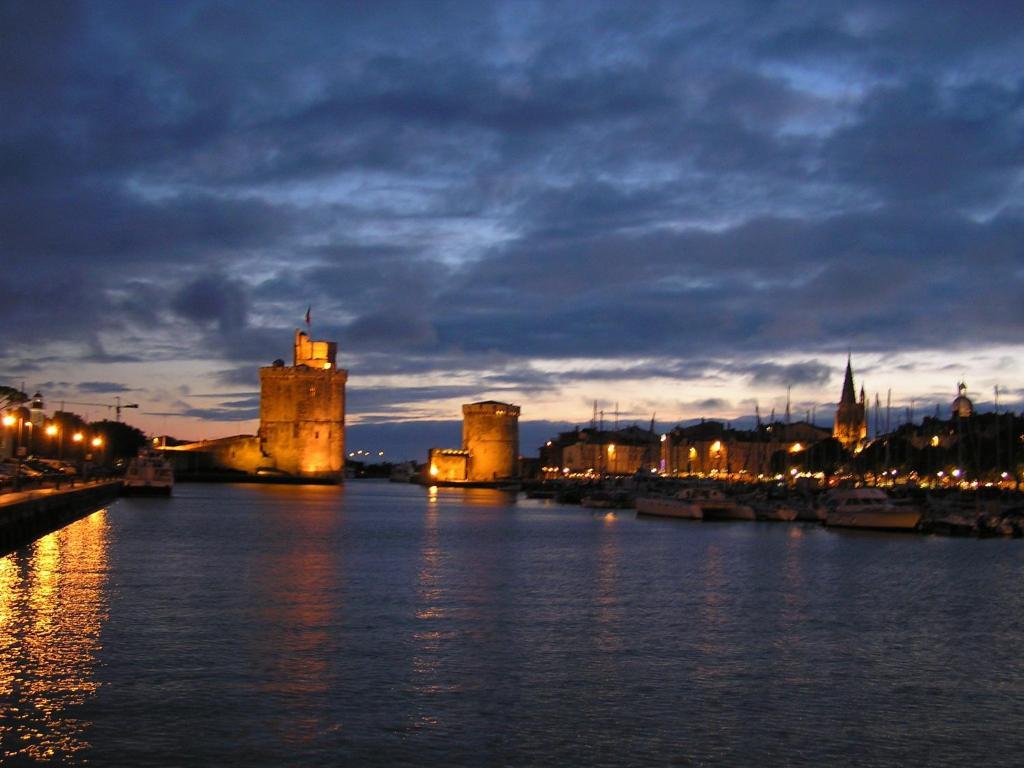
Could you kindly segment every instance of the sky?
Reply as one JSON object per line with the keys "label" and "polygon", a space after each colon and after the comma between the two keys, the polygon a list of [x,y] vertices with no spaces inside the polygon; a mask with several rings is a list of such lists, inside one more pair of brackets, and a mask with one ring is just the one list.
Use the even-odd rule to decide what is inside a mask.
{"label": "sky", "polygon": [[349,446],[421,460],[429,444],[458,445],[461,403],[493,398],[521,405],[524,455],[559,429],[590,422],[595,400],[608,422],[672,424],[704,417],[747,423],[755,411],[783,413],[788,391],[794,415],[830,424],[850,353],[858,387],[907,416],[946,412],[962,378],[978,406],[1021,409],[1024,398],[1024,5],[1010,2],[543,2],[3,2],[0,15],[0,383],[42,391],[51,410],[61,403],[92,419],[104,418],[115,399],[140,404],[125,419],[146,431],[190,439],[256,432],[259,367],[291,354],[292,336],[311,306],[313,337],[339,341],[339,365],[348,369]]}

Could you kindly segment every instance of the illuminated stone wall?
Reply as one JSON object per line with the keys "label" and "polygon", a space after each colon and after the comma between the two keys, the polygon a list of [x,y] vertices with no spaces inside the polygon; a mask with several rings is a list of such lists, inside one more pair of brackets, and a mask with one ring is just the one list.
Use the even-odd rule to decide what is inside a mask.
{"label": "illuminated stone wall", "polygon": [[295,365],[291,367],[280,365],[261,368],[260,429],[259,434],[264,466],[278,469],[294,475],[340,477],[344,469],[345,431],[345,388],[348,372],[336,367],[336,343],[310,341],[304,332],[296,332]]}
{"label": "illuminated stone wall", "polygon": [[264,458],[260,449],[260,439],[256,436],[242,435],[213,440],[206,440],[173,447],[165,447],[164,454],[171,462],[175,472],[230,470],[254,474],[263,464]]}
{"label": "illuminated stone wall", "polygon": [[518,406],[491,401],[463,405],[463,449],[469,452],[468,480],[475,482],[489,482],[505,478],[518,477],[519,436],[518,421],[520,410]]}
{"label": "illuminated stone wall", "polygon": [[470,458],[468,452],[454,449],[447,449],[433,448],[429,451],[426,469],[428,481],[443,482],[465,482],[468,477],[468,470]]}

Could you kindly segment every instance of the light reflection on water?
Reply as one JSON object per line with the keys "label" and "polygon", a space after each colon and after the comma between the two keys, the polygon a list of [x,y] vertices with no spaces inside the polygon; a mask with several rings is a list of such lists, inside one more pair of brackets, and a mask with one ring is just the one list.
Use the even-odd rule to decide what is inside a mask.
{"label": "light reflection on water", "polygon": [[88,747],[88,723],[81,719],[81,706],[94,697],[100,685],[96,673],[101,628],[107,617],[107,550],[109,530],[106,510],[101,510],[0,559],[0,704],[0,744],[4,761],[31,760],[61,763]]}
{"label": "light reflection on water", "polygon": [[520,765],[784,764],[789,765],[1015,765],[1024,742],[1014,725],[1024,717],[1024,595],[1019,588],[1024,552],[1022,542],[843,536],[814,526],[657,520],[509,498],[507,493],[356,482],[344,488],[181,486],[173,500],[126,500],[0,561],[0,726],[6,755],[26,760],[137,766],[209,764]]}

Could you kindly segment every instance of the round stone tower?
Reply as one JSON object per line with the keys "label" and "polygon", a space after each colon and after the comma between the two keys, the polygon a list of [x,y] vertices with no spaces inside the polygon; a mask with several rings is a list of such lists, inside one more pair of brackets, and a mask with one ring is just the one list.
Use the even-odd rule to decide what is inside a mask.
{"label": "round stone tower", "polygon": [[493,482],[501,479],[518,477],[519,436],[518,429],[519,406],[493,401],[487,401],[463,405],[463,449],[470,452],[468,480],[474,482]]}

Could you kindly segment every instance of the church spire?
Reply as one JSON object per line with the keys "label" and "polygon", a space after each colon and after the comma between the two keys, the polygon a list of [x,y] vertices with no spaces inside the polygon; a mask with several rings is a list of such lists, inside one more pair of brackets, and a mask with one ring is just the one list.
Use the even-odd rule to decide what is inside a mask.
{"label": "church spire", "polygon": [[856,401],[856,396],[854,386],[852,369],[850,356],[848,354],[848,360],[845,375],[845,377],[840,404],[854,404]]}

